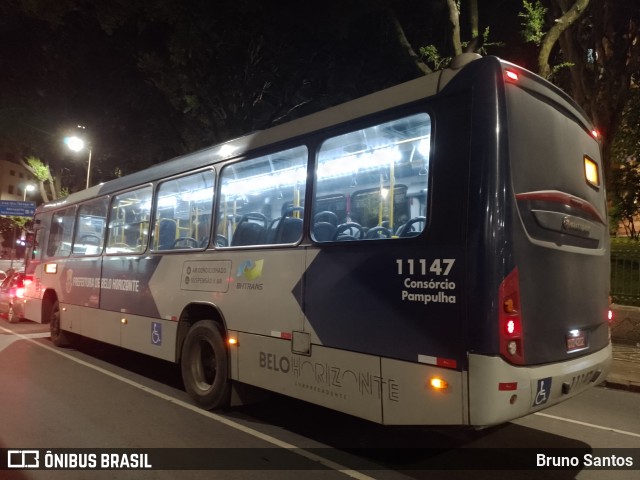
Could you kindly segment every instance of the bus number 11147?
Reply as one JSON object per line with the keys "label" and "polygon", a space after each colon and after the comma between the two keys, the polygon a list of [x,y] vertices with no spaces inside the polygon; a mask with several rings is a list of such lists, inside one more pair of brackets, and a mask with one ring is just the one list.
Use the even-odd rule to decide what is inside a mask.
{"label": "bus number 11147", "polygon": [[[397,259],[396,262],[398,275],[411,275],[418,274],[423,276],[427,275],[427,259]],[[440,276],[448,276],[455,262],[455,259],[435,259],[428,268],[428,272]]]}

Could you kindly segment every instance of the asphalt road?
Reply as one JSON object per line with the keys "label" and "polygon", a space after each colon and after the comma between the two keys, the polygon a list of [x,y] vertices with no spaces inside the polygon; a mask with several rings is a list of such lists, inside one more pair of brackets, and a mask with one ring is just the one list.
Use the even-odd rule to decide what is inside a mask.
{"label": "asphalt road", "polygon": [[[255,404],[213,413],[194,408],[182,387],[177,366],[88,340],[78,350],[54,348],[47,336],[47,326],[24,322],[15,326],[0,319],[0,449],[43,449],[59,455],[58,460],[69,459],[68,453],[96,454],[99,464],[100,454],[122,448],[148,455],[154,470],[39,470],[15,469],[0,471],[2,480],[79,479],[125,479],[222,478],[263,479],[402,478],[487,478],[627,479],[638,478],[640,465],[640,394],[597,387],[560,405],[501,426],[479,432],[456,429],[408,428],[386,428],[274,394]],[[563,470],[475,470],[472,465],[505,467],[522,456],[532,459],[550,449],[560,449],[568,457],[579,456],[580,465]],[[635,470],[596,470],[584,468],[584,453],[600,456],[632,456]],[[183,462],[192,469],[203,459],[223,470],[159,470],[158,465]]]}

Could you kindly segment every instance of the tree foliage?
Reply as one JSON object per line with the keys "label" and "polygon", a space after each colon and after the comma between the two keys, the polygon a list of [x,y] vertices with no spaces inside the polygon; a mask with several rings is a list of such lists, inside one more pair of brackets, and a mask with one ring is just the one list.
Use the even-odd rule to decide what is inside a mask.
{"label": "tree foliage", "polygon": [[636,230],[635,226],[640,214],[640,163],[637,156],[630,156],[620,162],[616,163],[612,175],[612,195],[613,205],[610,211],[611,216],[614,221],[622,224],[628,236],[635,241],[640,240],[640,232]]}

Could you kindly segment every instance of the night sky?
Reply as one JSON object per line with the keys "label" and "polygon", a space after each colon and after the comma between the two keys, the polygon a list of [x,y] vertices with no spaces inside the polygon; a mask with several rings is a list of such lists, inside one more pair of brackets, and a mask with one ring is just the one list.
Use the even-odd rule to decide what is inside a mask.
{"label": "night sky", "polygon": [[[79,124],[84,125],[94,153],[92,174],[96,183],[256,129],[263,129],[416,77],[419,73],[398,45],[391,20],[397,17],[414,49],[434,43],[444,55],[450,54],[446,7],[444,1],[355,1],[265,2],[257,0],[209,1],[127,1],[69,0],[5,0],[0,7],[0,151],[3,159],[14,161],[32,154],[49,163],[55,176],[62,175],[70,190],[82,188],[86,173],[77,157],[67,151],[60,140]],[[519,39],[519,0],[490,1],[480,2],[481,25],[491,27],[491,40],[505,42],[504,46],[490,47],[488,51],[531,68],[531,50]]]}

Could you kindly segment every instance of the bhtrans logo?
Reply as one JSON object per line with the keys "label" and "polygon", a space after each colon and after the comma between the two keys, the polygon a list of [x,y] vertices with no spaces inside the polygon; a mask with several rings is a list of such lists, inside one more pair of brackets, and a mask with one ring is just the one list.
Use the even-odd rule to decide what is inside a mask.
{"label": "bhtrans logo", "polygon": [[236,277],[237,281],[236,286],[237,290],[263,290],[263,283],[258,283],[255,281],[262,276],[263,273],[264,259],[254,260],[256,261],[248,260],[241,262],[236,271]]}

